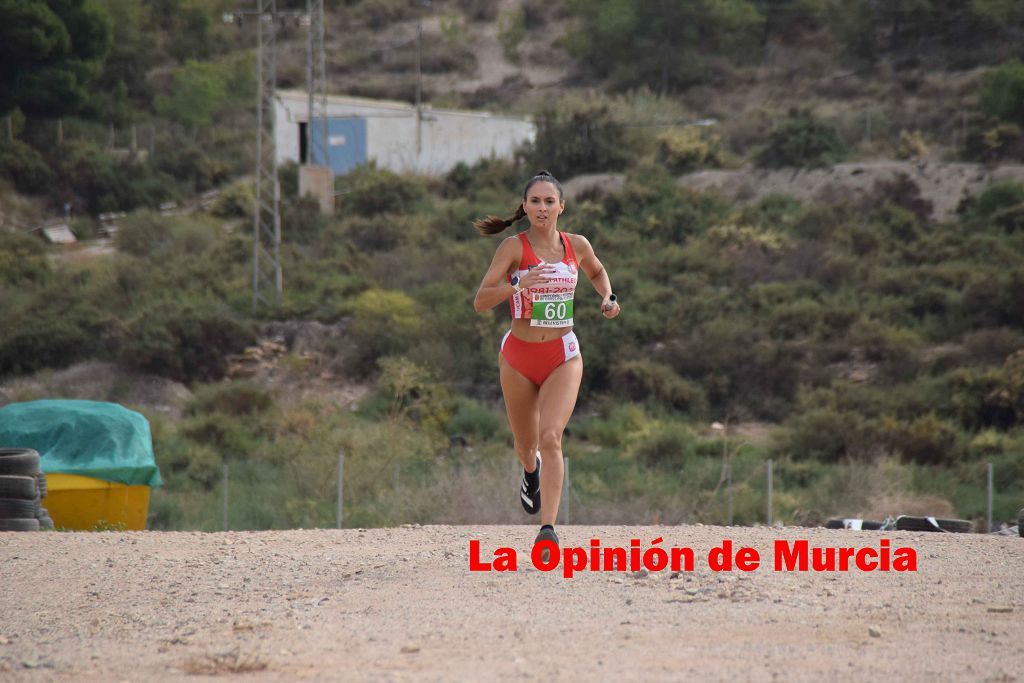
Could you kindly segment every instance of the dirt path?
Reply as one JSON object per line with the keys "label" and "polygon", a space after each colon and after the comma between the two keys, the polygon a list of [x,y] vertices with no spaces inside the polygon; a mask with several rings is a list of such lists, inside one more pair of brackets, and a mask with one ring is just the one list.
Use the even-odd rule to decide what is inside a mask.
{"label": "dirt path", "polygon": [[[425,527],[371,530],[204,533],[0,533],[0,679],[24,681],[81,680],[130,681],[183,679],[204,670],[245,680],[459,680],[545,678],[561,680],[835,680],[1016,681],[1024,671],[1024,592],[1021,587],[1024,539],[1011,537],[724,527],[561,527],[562,542],[586,546],[594,536],[605,546],[628,547],[632,537],[696,550],[697,570],[674,577],[667,571],[636,577],[627,573],[583,572],[570,580],[526,566],[533,527]],[[773,542],[799,538],[821,546],[877,546],[883,537],[917,550],[917,573],[776,573],[771,566]],[[707,551],[724,539],[756,548],[766,565],[750,573],[714,573],[706,567]],[[476,537],[487,554],[505,544],[519,548],[520,566],[516,573],[475,573],[468,571],[468,546]]]}

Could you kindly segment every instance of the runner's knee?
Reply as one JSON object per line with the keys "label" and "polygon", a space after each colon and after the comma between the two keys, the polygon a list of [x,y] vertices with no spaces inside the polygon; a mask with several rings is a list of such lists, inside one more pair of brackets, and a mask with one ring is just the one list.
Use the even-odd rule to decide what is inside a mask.
{"label": "runner's knee", "polygon": [[523,457],[525,457],[537,450],[538,447],[536,443],[525,443],[516,441],[514,447],[517,454]]}
{"label": "runner's knee", "polygon": [[542,452],[546,451],[561,450],[562,430],[555,428],[542,428],[539,437],[540,448]]}

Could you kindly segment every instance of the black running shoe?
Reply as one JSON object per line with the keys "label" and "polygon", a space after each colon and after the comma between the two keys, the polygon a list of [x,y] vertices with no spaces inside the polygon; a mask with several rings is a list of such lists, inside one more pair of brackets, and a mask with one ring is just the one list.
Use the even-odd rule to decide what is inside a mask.
{"label": "black running shoe", "polygon": [[537,466],[534,472],[528,477],[525,469],[521,483],[520,496],[522,505],[525,511],[530,514],[538,514],[541,508],[540,480],[541,462],[540,452],[536,452],[536,459]]}
{"label": "black running shoe", "polygon": [[[553,541],[557,546],[559,542],[558,538],[553,528],[545,526],[540,531],[535,540],[535,545],[541,541]],[[546,548],[542,551],[542,562],[545,563],[549,562],[550,556],[550,549]]]}

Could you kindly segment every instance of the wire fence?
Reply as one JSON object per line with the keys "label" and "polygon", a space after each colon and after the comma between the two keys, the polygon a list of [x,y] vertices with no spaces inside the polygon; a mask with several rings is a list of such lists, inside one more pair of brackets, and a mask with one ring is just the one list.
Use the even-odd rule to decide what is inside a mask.
{"label": "wire fence", "polygon": [[[699,495],[690,508],[691,519],[664,518],[656,511],[646,510],[645,519],[633,519],[633,523],[673,523],[702,521],[730,526],[737,524],[736,503],[742,498],[743,519],[738,523],[746,525],[782,526],[786,524],[807,526],[799,520],[783,519],[786,515],[780,515],[776,496],[781,482],[785,479],[787,463],[782,463],[782,477],[780,481],[779,463],[772,459],[751,461],[734,472],[733,451],[723,459],[721,476],[717,485]],[[345,456],[339,452],[333,474],[337,481],[319,488],[323,499],[307,501],[312,507],[319,506],[320,514],[300,526],[338,529],[354,526],[344,511],[357,502],[346,497]],[[574,486],[573,458],[567,455],[563,457],[564,467],[561,502],[557,521],[560,525],[603,523],[609,519],[594,512],[601,507],[614,507],[615,501],[595,501]],[[220,516],[216,529],[228,531],[239,528],[253,528],[251,515],[240,521],[238,513],[232,514],[233,506],[240,506],[241,500],[233,499],[232,466],[226,461],[222,466],[218,496]],[[989,461],[978,475],[978,486],[985,495],[985,517],[975,530],[991,532],[1006,528],[1006,524],[994,521],[995,466]],[[513,461],[510,472],[482,485],[479,496],[493,505],[495,491],[516,488],[522,471],[518,461]],[[396,462],[390,469],[390,487],[397,492],[408,491],[423,484],[422,473],[403,469]],[[868,528],[875,522],[836,515],[847,527]],[[247,475],[236,464],[237,487]],[[329,523],[325,510],[329,504],[333,518]],[[471,474],[463,484],[472,485],[475,477]],[[262,504],[248,497],[247,505]],[[483,523],[494,523],[497,519],[486,519]],[[800,474],[791,472],[789,476],[799,478]],[[478,514],[466,509],[467,516]],[[271,500],[262,500],[263,504],[271,504]],[[619,523],[630,523],[620,518]]]}

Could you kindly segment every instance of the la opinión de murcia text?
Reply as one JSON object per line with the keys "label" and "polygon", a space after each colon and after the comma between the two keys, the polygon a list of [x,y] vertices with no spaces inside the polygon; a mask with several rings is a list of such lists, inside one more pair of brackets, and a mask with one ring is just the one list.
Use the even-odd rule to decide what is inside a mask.
{"label": "la opini\u00f3n de murcia text", "polygon": [[[561,569],[563,577],[570,578],[580,572],[636,572],[642,570],[651,571],[694,572],[700,559],[713,572],[751,572],[763,568],[760,551],[751,547],[737,546],[729,539],[714,547],[702,558],[690,547],[663,546],[663,537],[658,537],[645,546],[637,539],[631,539],[629,547],[603,546],[598,538],[592,538],[588,547],[559,547],[551,541],[537,542],[528,558],[535,569],[546,572]],[[917,551],[910,547],[893,547],[889,538],[881,538],[875,546],[849,547],[818,547],[803,539],[774,541],[772,569],[778,572],[917,572]],[[518,572],[519,560],[517,550],[509,547],[497,547],[487,558],[481,557],[481,541],[474,539],[469,541],[469,569],[473,572]],[[542,559],[545,548],[549,551],[548,561]]]}

